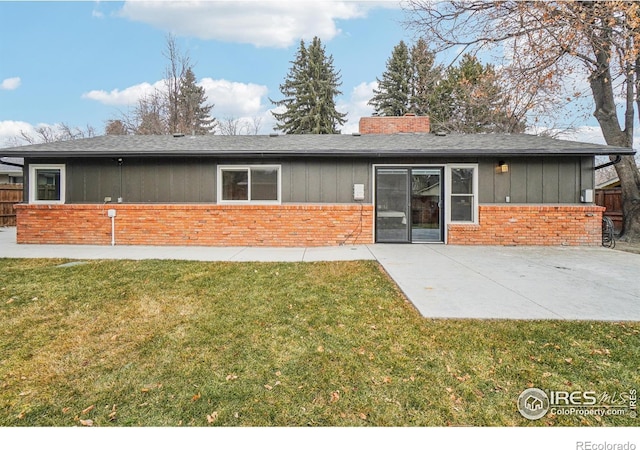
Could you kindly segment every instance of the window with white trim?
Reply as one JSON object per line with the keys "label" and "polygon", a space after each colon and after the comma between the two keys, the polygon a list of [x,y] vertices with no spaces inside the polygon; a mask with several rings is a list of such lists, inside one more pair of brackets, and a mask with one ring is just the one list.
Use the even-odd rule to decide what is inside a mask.
{"label": "window with white trim", "polygon": [[449,204],[449,213],[451,222],[471,223],[477,223],[477,211],[478,207],[477,198],[477,166],[451,166],[449,169],[449,195],[450,199]]}
{"label": "window with white trim", "polygon": [[253,165],[249,166],[219,166],[218,171],[218,201],[221,203],[280,203],[281,199],[281,191],[280,166],[260,165]]}
{"label": "window with white trim", "polygon": [[65,201],[65,164],[42,165],[38,164],[29,166],[29,203],[54,204],[63,204]]}

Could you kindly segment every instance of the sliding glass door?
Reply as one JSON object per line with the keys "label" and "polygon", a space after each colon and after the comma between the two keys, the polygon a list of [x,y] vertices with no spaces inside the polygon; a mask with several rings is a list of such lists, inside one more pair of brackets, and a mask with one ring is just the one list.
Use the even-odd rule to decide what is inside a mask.
{"label": "sliding glass door", "polygon": [[376,242],[443,242],[443,231],[442,184],[443,172],[441,167],[381,168],[376,168]]}
{"label": "sliding glass door", "polygon": [[376,171],[376,242],[410,242],[408,213],[409,209],[409,201],[407,193],[407,187],[409,183],[409,171],[405,168],[378,168]]}

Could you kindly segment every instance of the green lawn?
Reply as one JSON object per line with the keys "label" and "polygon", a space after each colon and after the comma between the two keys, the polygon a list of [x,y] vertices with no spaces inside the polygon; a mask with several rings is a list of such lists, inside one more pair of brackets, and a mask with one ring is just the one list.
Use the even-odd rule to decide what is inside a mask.
{"label": "green lawn", "polygon": [[628,417],[584,417],[548,415],[537,421],[524,420],[515,407],[519,394],[528,387],[556,390],[618,393],[640,387],[640,323],[529,321],[430,320],[420,317],[375,262],[289,263],[208,263],[173,261],[95,261],[69,267],[57,267],[66,260],[18,260],[0,259],[0,426],[422,426],[477,425],[485,426],[590,425],[636,426],[639,420]]}

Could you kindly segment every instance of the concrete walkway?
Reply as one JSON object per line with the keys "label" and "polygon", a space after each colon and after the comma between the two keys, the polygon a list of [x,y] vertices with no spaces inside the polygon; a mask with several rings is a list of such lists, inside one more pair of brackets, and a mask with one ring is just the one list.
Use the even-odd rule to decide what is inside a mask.
{"label": "concrete walkway", "polygon": [[569,319],[573,320],[640,321],[640,255],[596,247],[481,247],[414,244],[383,244],[314,248],[193,247],[54,245],[17,245],[15,228],[0,228],[0,257],[21,258],[118,259],[180,259],[206,261],[303,261],[378,260],[423,316],[433,318],[534,319]]}
{"label": "concrete walkway", "polygon": [[16,228],[0,228],[0,257],[19,258],[58,258],[81,259],[128,259],[137,260],[148,259],[210,261],[262,261],[301,262],[376,259],[366,246],[314,247],[285,248],[257,247],[216,247],[194,246],[128,246],[118,245],[114,246],[94,245],[42,245],[16,244]]}

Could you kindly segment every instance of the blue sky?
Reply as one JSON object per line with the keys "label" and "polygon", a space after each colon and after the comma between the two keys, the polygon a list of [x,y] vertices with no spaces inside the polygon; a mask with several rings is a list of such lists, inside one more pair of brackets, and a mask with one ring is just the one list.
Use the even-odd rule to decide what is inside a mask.
{"label": "blue sky", "polygon": [[[394,47],[401,39],[412,44],[415,34],[403,25],[405,14],[398,1],[387,0],[369,1],[229,1],[87,2],[25,1],[9,2],[0,0],[0,147],[10,145],[11,139],[22,131],[32,133],[36,126],[64,123],[81,129],[89,125],[102,135],[105,122],[130,110],[140,96],[161,85],[167,61],[163,54],[168,33],[174,33],[179,49],[190,56],[199,84],[205,87],[215,118],[260,119],[262,133],[271,133],[274,123],[269,99],[281,99],[278,86],[284,80],[301,39],[307,42],[317,35],[321,38],[341,75],[343,95],[337,99],[339,110],[348,113],[348,121],[342,129],[343,134],[357,131],[359,118],[374,111],[367,103]],[[572,137],[580,140],[599,141],[600,131],[585,127]]]}
{"label": "blue sky", "polygon": [[179,49],[190,56],[196,76],[214,104],[213,114],[218,118],[246,118],[261,117],[261,133],[269,133],[273,126],[270,99],[280,99],[279,85],[284,80],[301,39],[310,40],[316,35],[321,38],[341,75],[343,95],[338,100],[340,109],[349,113],[343,132],[356,131],[359,117],[372,111],[367,105],[376,78],[381,76],[393,48],[402,38],[409,43],[413,37],[402,24],[404,13],[394,1],[360,2],[290,2],[228,2],[216,1],[194,2],[0,2],[0,146],[21,130],[29,131],[40,124],[53,125],[61,122],[83,128],[89,124],[102,134],[105,121],[127,111],[140,95],[162,82],[166,61],[163,55],[167,33],[174,33]]}

